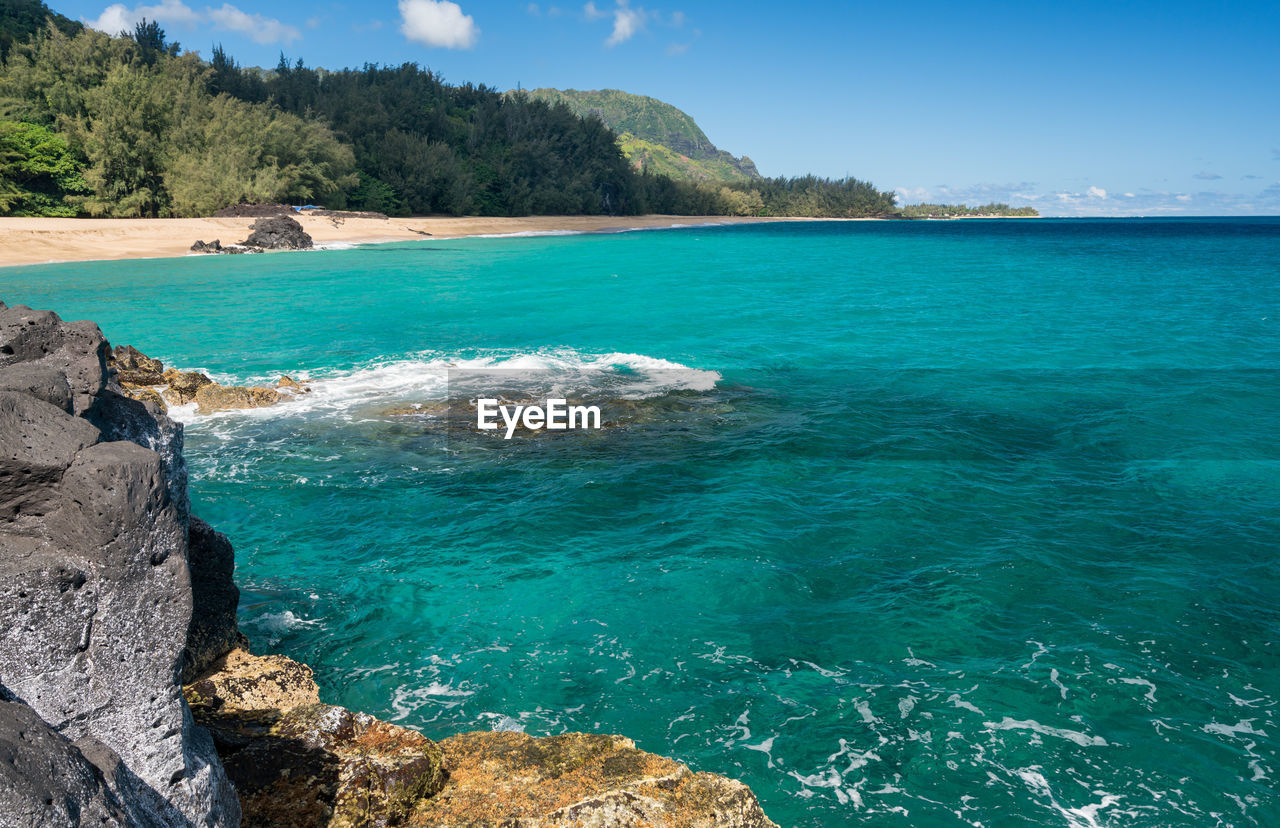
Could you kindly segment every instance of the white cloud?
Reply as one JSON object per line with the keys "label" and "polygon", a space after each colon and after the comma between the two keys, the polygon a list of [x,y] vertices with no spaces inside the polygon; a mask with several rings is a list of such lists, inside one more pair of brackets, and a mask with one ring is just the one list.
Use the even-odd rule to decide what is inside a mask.
{"label": "white cloud", "polygon": [[432,47],[455,49],[471,49],[481,32],[470,15],[464,15],[460,6],[448,0],[399,0],[399,8],[402,17],[401,32],[410,40]]}
{"label": "white cloud", "polygon": [[179,0],[163,0],[157,5],[139,5],[131,9],[120,3],[108,6],[96,20],[86,21],[89,27],[114,35],[131,30],[144,19],[179,28],[191,29],[201,26],[210,26],[214,29],[241,33],[260,43],[282,42],[287,44],[301,37],[300,31],[295,27],[258,14],[249,14],[226,2],[219,8],[206,7],[199,12]]}
{"label": "white cloud", "polygon": [[1087,191],[1088,196],[1105,200],[1107,197],[1107,192],[1105,189],[1094,186],[1090,186]]}
{"label": "white cloud", "polygon": [[1185,194],[1176,195],[1176,199],[1181,202],[1190,202],[1193,196]]}
{"label": "white cloud", "polygon": [[607,16],[607,14],[597,8],[594,2],[587,2],[583,8],[583,12],[588,20],[595,20],[603,18]]}
{"label": "white cloud", "polygon": [[201,16],[191,8],[178,0],[163,0],[159,5],[140,5],[131,9],[120,3],[108,6],[96,20],[86,22],[90,27],[114,35],[127,31],[131,32],[137,23],[144,19],[187,27],[193,26],[201,22]]}
{"label": "white cloud", "polygon": [[86,21],[89,27],[114,35],[131,30],[141,17],[135,19],[132,12],[122,4],[114,4],[107,7],[96,20]]}
{"label": "white cloud", "polygon": [[256,42],[262,44],[277,42],[289,43],[301,36],[298,30],[277,20],[266,18],[259,14],[248,14],[228,3],[217,9],[206,9],[206,14],[215,27],[244,34]]}
{"label": "white cloud", "polygon": [[1135,198],[1135,194],[1130,192],[1124,192],[1123,196],[1130,199]]}
{"label": "white cloud", "polygon": [[618,4],[613,13],[614,23],[612,34],[606,41],[607,46],[611,47],[621,44],[633,36],[644,27],[647,14],[643,9],[631,9],[626,0],[618,0]]}

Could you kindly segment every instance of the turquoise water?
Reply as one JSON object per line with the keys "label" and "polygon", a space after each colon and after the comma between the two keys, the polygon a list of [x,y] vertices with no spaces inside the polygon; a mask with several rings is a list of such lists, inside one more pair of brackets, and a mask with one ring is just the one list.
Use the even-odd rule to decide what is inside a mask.
{"label": "turquoise water", "polygon": [[[196,511],[231,536],[237,550],[243,626],[255,642],[311,663],[326,699],[417,727],[433,738],[480,727],[624,732],[643,748],[749,782],[775,822],[787,825],[1280,825],[1277,748],[1280,496],[1280,219],[788,224],[603,235],[417,242],[327,252],[10,268],[0,271],[0,298],[97,320],[111,340],[225,380],[252,381],[286,373],[311,377],[313,397],[273,409],[200,417],[183,410]],[[623,427],[585,436],[479,444],[446,437],[425,417],[385,417],[387,406],[437,399],[444,365],[516,368],[616,366],[633,377],[684,366],[695,379]]]}

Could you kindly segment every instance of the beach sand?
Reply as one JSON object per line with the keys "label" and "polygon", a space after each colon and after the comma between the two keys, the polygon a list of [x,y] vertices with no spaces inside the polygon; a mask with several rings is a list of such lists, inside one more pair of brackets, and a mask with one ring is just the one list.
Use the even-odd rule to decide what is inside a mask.
{"label": "beach sand", "polygon": [[[0,266],[61,262],[184,256],[196,240],[220,240],[224,245],[244,241],[255,218],[122,219],[36,218],[0,217]],[[716,216],[582,216],[375,218],[340,218],[299,215],[298,220],[318,245],[454,238],[481,235],[557,231],[591,232],[617,229],[736,223],[778,220]]]}

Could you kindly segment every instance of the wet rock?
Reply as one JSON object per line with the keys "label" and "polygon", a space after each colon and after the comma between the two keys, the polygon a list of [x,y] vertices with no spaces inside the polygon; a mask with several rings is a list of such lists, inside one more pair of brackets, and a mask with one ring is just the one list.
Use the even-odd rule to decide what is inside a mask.
{"label": "wet rock", "polygon": [[241,244],[266,250],[293,250],[312,249],[313,240],[296,220],[288,216],[274,216],[257,219],[251,226],[252,234]]}
{"label": "wet rock", "polygon": [[211,670],[184,689],[197,721],[209,728],[241,800],[245,824],[281,826],[381,826],[402,824],[422,798],[435,794],[445,782],[440,748],[420,734],[344,708],[321,704],[309,668],[281,656],[258,657],[238,649],[217,662]]}
{"label": "wet rock", "polygon": [[223,386],[215,384],[200,386],[193,398],[198,405],[197,413],[208,413],[221,410],[255,408],[273,405],[280,402],[281,394],[274,389],[263,387]]}
{"label": "wet rock", "polygon": [[168,385],[163,394],[165,400],[172,405],[183,405],[194,401],[196,393],[201,387],[213,384],[212,380],[204,374],[197,372],[181,372],[171,369],[164,372],[162,379]]}
{"label": "wet rock", "polygon": [[441,741],[448,777],[442,792],[419,804],[409,822],[415,826],[497,825],[530,828],[548,826],[680,826],[690,828],[777,828],[764,814],[752,792],[743,784],[711,773],[696,773],[675,761],[637,750],[631,740],[618,736],[575,733],[536,738],[521,733],[485,732],[461,734]]}
{"label": "wet rock", "polygon": [[276,384],[276,388],[281,389],[287,389],[297,394],[309,393],[311,391],[310,387],[303,385],[287,375],[282,375],[278,380]]}

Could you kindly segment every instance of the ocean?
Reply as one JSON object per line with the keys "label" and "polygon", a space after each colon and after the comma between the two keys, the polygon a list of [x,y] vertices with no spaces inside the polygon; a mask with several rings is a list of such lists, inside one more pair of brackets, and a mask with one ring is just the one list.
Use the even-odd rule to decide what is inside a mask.
{"label": "ocean", "polygon": [[[620,732],[644,749],[747,782],[779,825],[1278,825],[1280,659],[1280,218],[910,222],[809,222],[602,234],[396,243],[317,252],[50,265],[0,269],[0,299],[97,321],[109,339],[227,383],[306,378],[313,393],[273,408],[201,416],[182,408],[195,511],[234,541],[243,627],[259,651],[279,651],[313,665],[323,698],[441,737],[473,729]],[[575,392],[608,392],[629,400],[631,415],[601,431],[478,441],[442,428],[430,411],[459,373],[571,377]]]}

